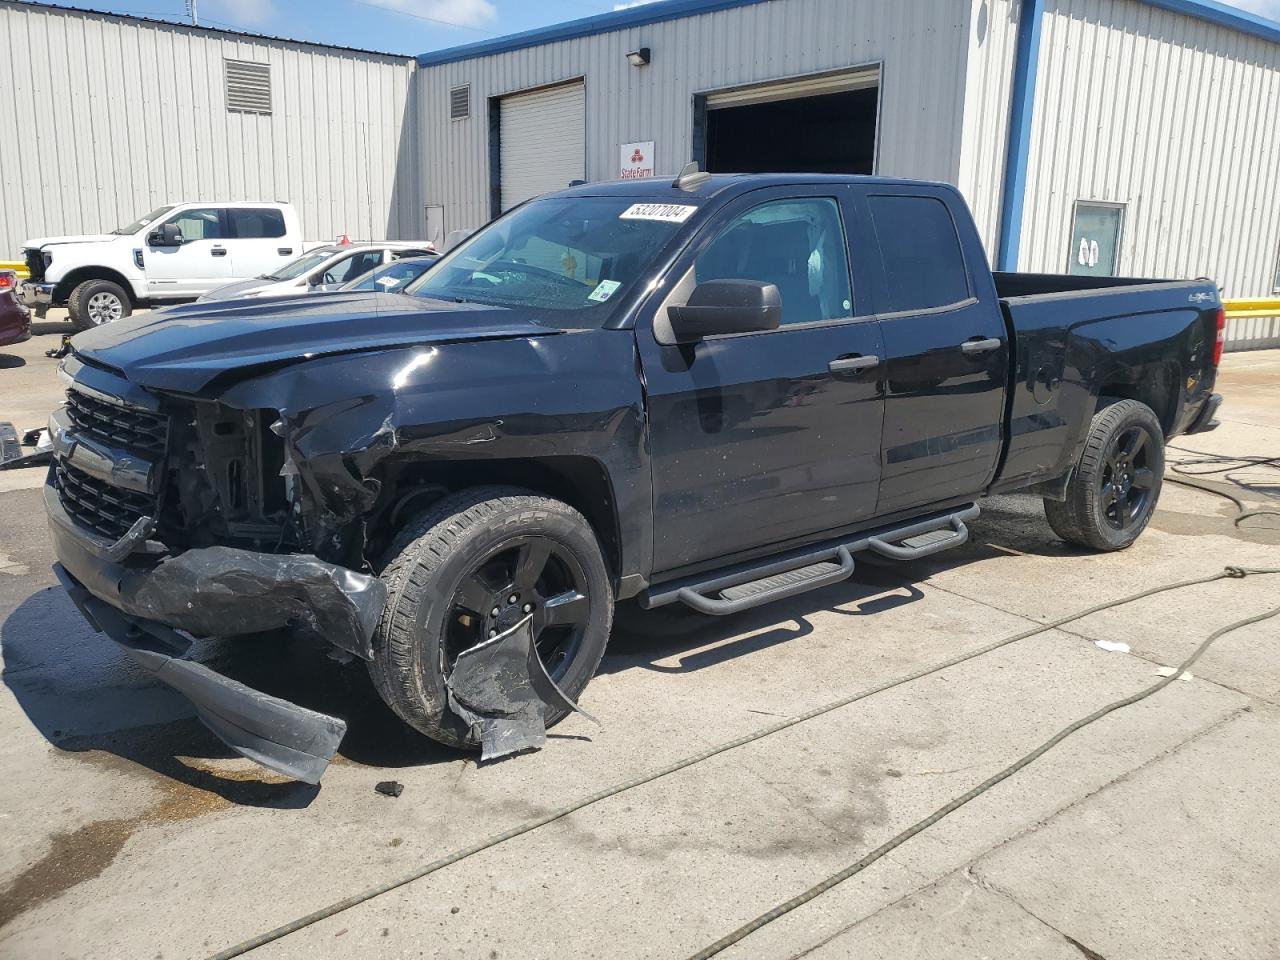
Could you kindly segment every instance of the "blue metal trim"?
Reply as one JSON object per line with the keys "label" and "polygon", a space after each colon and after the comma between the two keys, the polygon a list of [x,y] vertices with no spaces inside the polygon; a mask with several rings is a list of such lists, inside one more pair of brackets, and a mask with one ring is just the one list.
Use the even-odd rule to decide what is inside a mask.
{"label": "blue metal trim", "polygon": [[584,37],[766,2],[771,0],[656,0],[639,6],[530,30],[490,40],[424,53],[417,58],[418,66],[435,66],[560,41]]}
{"label": "blue metal trim", "polygon": [[1029,161],[1031,133],[1037,78],[1044,0],[1021,0],[1008,141],[1006,152],[1005,179],[1002,200],[999,245],[997,253],[997,270],[1016,271],[1020,247],[1027,172]]}
{"label": "blue metal trim", "polygon": [[1275,21],[1214,0],[1140,0],[1146,4],[1205,21],[1216,25],[1262,38],[1280,44],[1280,22]]}

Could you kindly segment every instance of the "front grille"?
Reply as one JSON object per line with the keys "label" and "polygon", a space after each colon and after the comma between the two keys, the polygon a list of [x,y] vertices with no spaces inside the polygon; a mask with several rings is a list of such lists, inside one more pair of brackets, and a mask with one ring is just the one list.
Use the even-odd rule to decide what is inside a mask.
{"label": "front grille", "polygon": [[26,248],[24,252],[26,265],[30,275],[30,279],[34,282],[39,282],[43,280],[44,276],[44,264],[42,251],[38,249]]}
{"label": "front grille", "polygon": [[95,438],[111,447],[124,448],[130,452],[155,458],[165,452],[168,429],[168,418],[163,415],[107,403],[71,388],[67,394],[67,414],[77,428],[91,439]]}
{"label": "front grille", "polygon": [[60,460],[55,460],[55,484],[62,507],[80,524],[114,541],[124,536],[139,518],[153,515],[155,503],[151,497],[109,485]]}

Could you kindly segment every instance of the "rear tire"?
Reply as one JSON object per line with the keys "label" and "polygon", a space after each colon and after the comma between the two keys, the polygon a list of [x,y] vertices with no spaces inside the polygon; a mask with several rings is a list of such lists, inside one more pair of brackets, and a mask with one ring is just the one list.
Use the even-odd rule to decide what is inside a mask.
{"label": "rear tire", "polygon": [[1157,416],[1149,407],[1135,400],[1119,400],[1100,409],[1093,419],[1086,445],[1071,481],[1064,501],[1044,500],[1045,512],[1051,528],[1066,542],[1100,551],[1117,551],[1131,546],[1145,529],[1155,509],[1162,487],[1165,466],[1164,433]]}
{"label": "rear tire", "polygon": [[112,281],[99,279],[92,279],[83,282],[74,288],[68,300],[68,315],[76,330],[85,330],[129,316],[132,312],[132,302],[124,289]]}
{"label": "rear tire", "polygon": [[[532,604],[535,635],[545,668],[568,698],[576,701],[599,666],[609,635],[613,611],[613,587],[597,540],[585,517],[566,504],[516,488],[488,486],[470,489],[444,498],[402,532],[388,550],[389,561],[381,574],[390,594],[373,641],[374,656],[368,667],[377,691],[397,715],[426,736],[452,747],[477,748],[468,725],[448,708],[446,680],[459,652],[485,640],[490,630],[508,630]],[[548,728],[563,718],[566,712],[548,707],[544,718]]]}

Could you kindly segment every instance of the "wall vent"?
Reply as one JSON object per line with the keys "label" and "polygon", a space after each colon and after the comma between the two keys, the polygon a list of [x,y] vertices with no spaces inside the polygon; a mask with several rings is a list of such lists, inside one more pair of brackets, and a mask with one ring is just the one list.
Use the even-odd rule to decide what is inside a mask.
{"label": "wall vent", "polygon": [[465,84],[449,89],[449,116],[451,120],[458,120],[467,119],[470,115],[470,84]]}
{"label": "wall vent", "polygon": [[225,97],[228,111],[266,115],[272,114],[270,64],[224,59],[225,77]]}

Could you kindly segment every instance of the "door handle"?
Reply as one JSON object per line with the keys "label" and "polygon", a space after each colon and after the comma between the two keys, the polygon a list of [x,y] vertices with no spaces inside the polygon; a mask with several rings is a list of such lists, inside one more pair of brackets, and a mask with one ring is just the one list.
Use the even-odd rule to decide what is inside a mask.
{"label": "door handle", "polygon": [[277,249],[278,255],[283,256],[287,256],[292,254],[294,248],[288,247],[282,247]]}
{"label": "door handle", "polygon": [[997,338],[975,338],[964,342],[961,346],[962,351],[967,355],[974,356],[994,351],[1001,348],[1003,341]]}
{"label": "door handle", "polygon": [[830,373],[835,374],[859,372],[877,367],[881,362],[879,356],[869,355],[867,356],[854,356],[838,358],[829,362],[828,367]]}
{"label": "door handle", "polygon": [[227,255],[227,249],[220,247],[215,247],[211,249],[211,255],[215,257],[221,257]]}

